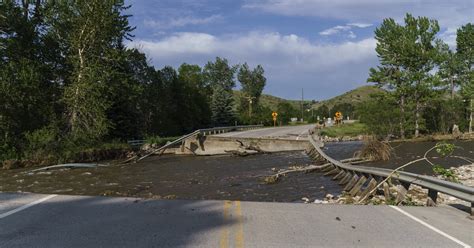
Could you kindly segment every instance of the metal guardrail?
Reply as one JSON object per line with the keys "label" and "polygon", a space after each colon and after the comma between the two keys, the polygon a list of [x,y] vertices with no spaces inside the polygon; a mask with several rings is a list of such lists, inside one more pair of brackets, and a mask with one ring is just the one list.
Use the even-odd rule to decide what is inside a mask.
{"label": "metal guardrail", "polygon": [[137,162],[142,160],[147,157],[155,153],[166,149],[180,143],[185,140],[189,138],[200,134],[206,136],[204,135],[208,135],[228,132],[233,131],[240,131],[254,129],[261,128],[264,126],[262,125],[247,125],[245,126],[235,126],[223,127],[219,127],[204,129],[199,129],[189,134],[187,134],[171,142],[169,142],[165,145],[156,149],[141,157],[137,160]]}
{"label": "metal guardrail", "polygon": [[[241,131],[253,129],[261,128],[264,126],[262,125],[240,125],[242,126],[237,126],[219,127],[203,129],[199,129],[195,131],[194,132],[183,136],[189,137],[192,136],[199,134],[197,133],[204,135],[209,135],[223,133],[234,131]],[[146,141],[147,140],[128,140],[127,142],[130,146],[134,147],[138,147],[144,145]],[[182,136],[179,140],[181,141]],[[173,141],[174,142],[177,140]]]}
{"label": "metal guardrail", "polygon": [[[391,177],[407,185],[412,184],[420,186],[429,190],[429,195],[435,202],[438,191],[440,192],[457,198],[471,203],[471,208],[474,207],[474,187],[467,186],[439,179],[434,177],[422,175],[401,171],[399,171]],[[316,141],[313,136],[309,137],[310,142],[316,151],[326,160],[341,170],[356,173],[385,178],[389,176],[392,171],[388,169],[359,166],[355,166],[341,162],[332,158],[322,151],[320,147],[321,144]]]}

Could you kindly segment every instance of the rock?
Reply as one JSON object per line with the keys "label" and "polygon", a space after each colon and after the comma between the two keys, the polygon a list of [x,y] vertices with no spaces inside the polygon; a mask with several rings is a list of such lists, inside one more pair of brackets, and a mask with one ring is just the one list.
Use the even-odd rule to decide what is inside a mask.
{"label": "rock", "polygon": [[53,173],[49,171],[42,171],[37,173],[39,175],[50,175]]}
{"label": "rock", "polygon": [[93,174],[89,172],[85,172],[80,175],[91,175]]}
{"label": "rock", "polygon": [[316,204],[321,204],[324,202],[321,200],[317,199],[313,202]]}
{"label": "rock", "polygon": [[300,199],[306,203],[308,203],[310,200],[306,197],[302,197],[304,198]]}
{"label": "rock", "polygon": [[331,194],[326,194],[325,199],[330,200],[331,200],[335,197]]}

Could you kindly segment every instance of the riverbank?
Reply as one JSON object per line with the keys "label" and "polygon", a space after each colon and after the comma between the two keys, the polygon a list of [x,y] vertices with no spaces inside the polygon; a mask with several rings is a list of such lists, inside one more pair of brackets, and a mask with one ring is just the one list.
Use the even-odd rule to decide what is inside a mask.
{"label": "riverbank", "polygon": [[[352,123],[346,123],[338,125],[334,125],[327,127],[323,127],[319,125],[316,125],[316,130],[315,130],[324,142],[336,142],[353,141],[357,141],[364,140],[367,136],[371,136],[367,126],[363,123],[356,121]],[[441,134],[439,133],[423,135],[419,137],[411,137],[403,139],[396,137],[389,140],[391,142],[412,142],[433,141],[456,140],[474,140],[474,133],[462,133],[459,132],[451,134]]]}

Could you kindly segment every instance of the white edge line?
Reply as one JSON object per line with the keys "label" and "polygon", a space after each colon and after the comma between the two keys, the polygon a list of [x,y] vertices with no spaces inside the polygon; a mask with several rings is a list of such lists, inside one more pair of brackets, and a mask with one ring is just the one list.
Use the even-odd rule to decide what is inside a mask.
{"label": "white edge line", "polygon": [[464,247],[465,248],[471,248],[471,246],[467,244],[466,244],[459,240],[449,235],[438,229],[419,219],[408,213],[396,206],[391,205],[390,207],[391,207],[396,210],[410,218],[419,223],[427,227],[437,233],[451,240]]}
{"label": "white edge line", "polygon": [[35,205],[39,204],[52,198],[58,196],[56,195],[50,195],[35,201],[22,206],[7,212],[2,214],[0,214],[0,219],[4,218],[11,215],[26,209]]}

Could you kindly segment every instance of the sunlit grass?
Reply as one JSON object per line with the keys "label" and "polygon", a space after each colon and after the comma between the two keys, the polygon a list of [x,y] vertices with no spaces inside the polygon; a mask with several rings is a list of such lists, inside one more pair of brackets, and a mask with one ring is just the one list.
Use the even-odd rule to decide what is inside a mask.
{"label": "sunlit grass", "polygon": [[366,125],[362,123],[356,122],[357,123],[343,124],[336,126],[328,127],[321,130],[320,134],[323,136],[334,137],[338,137],[349,136],[351,137],[365,134],[367,133],[367,129]]}

